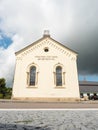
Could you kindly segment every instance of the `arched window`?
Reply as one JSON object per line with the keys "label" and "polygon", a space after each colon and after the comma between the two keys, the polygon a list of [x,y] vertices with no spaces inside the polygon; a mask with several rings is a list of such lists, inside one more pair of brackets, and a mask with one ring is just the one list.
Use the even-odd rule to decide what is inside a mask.
{"label": "arched window", "polygon": [[26,72],[27,74],[27,80],[26,78],[27,83],[27,87],[31,88],[35,87],[33,88],[36,88],[38,84],[38,80],[39,66],[37,64],[33,63],[32,63],[28,65],[27,68]]}
{"label": "arched window", "polygon": [[36,67],[35,66],[31,66],[30,69],[30,85],[33,86],[31,85],[35,86],[36,82]]}
{"label": "arched window", "polygon": [[56,69],[56,86],[62,86],[62,67],[61,66],[57,66]]}

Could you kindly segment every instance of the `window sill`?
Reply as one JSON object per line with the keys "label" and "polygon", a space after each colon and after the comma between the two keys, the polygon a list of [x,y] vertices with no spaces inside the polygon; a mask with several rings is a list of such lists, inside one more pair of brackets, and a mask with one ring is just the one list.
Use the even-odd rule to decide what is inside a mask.
{"label": "window sill", "polygon": [[30,89],[28,88],[35,88],[35,89],[39,87],[35,86],[29,86],[26,88]]}
{"label": "window sill", "polygon": [[63,86],[56,86],[55,89],[65,89],[65,87]]}

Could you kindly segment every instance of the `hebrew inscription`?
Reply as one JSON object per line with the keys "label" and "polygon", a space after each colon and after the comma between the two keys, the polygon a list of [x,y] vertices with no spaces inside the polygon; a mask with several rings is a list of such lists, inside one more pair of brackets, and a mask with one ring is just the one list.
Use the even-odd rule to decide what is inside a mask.
{"label": "hebrew inscription", "polygon": [[56,56],[35,56],[35,58],[37,58],[39,60],[54,60],[58,57]]}

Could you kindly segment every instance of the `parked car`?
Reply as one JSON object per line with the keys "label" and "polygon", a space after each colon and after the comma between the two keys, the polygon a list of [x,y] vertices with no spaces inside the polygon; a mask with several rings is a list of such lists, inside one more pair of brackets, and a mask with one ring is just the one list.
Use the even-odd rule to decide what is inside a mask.
{"label": "parked car", "polygon": [[94,100],[98,100],[98,95],[94,95],[96,96],[93,96]]}
{"label": "parked car", "polygon": [[98,95],[91,95],[93,96],[89,96],[89,100],[98,100]]}

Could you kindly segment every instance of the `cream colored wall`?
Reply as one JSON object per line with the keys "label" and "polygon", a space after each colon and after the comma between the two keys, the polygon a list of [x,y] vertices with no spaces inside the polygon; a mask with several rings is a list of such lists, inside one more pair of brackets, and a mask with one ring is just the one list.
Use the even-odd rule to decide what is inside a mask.
{"label": "cream colored wall", "polygon": [[[71,51],[57,44],[57,43],[53,41],[48,38],[47,38],[42,41],[27,49],[20,53],[16,55],[16,65],[14,81],[13,90],[13,95],[14,99],[16,97],[68,97],[79,98],[79,88],[78,83],[77,66],[76,61],[77,59],[77,55]],[[28,87],[27,82],[27,69],[30,64],[34,64],[38,65],[38,83],[34,89],[34,87],[32,88]],[[54,66],[57,64],[61,64],[64,66],[65,76],[65,85],[62,87],[64,88],[56,88],[56,86],[54,84]],[[45,58],[48,56],[55,56],[54,60],[49,58],[47,59],[43,60],[41,59],[39,60],[37,59],[42,57],[40,56],[46,56]],[[49,48],[49,52],[44,52],[43,48],[47,47]]]}

